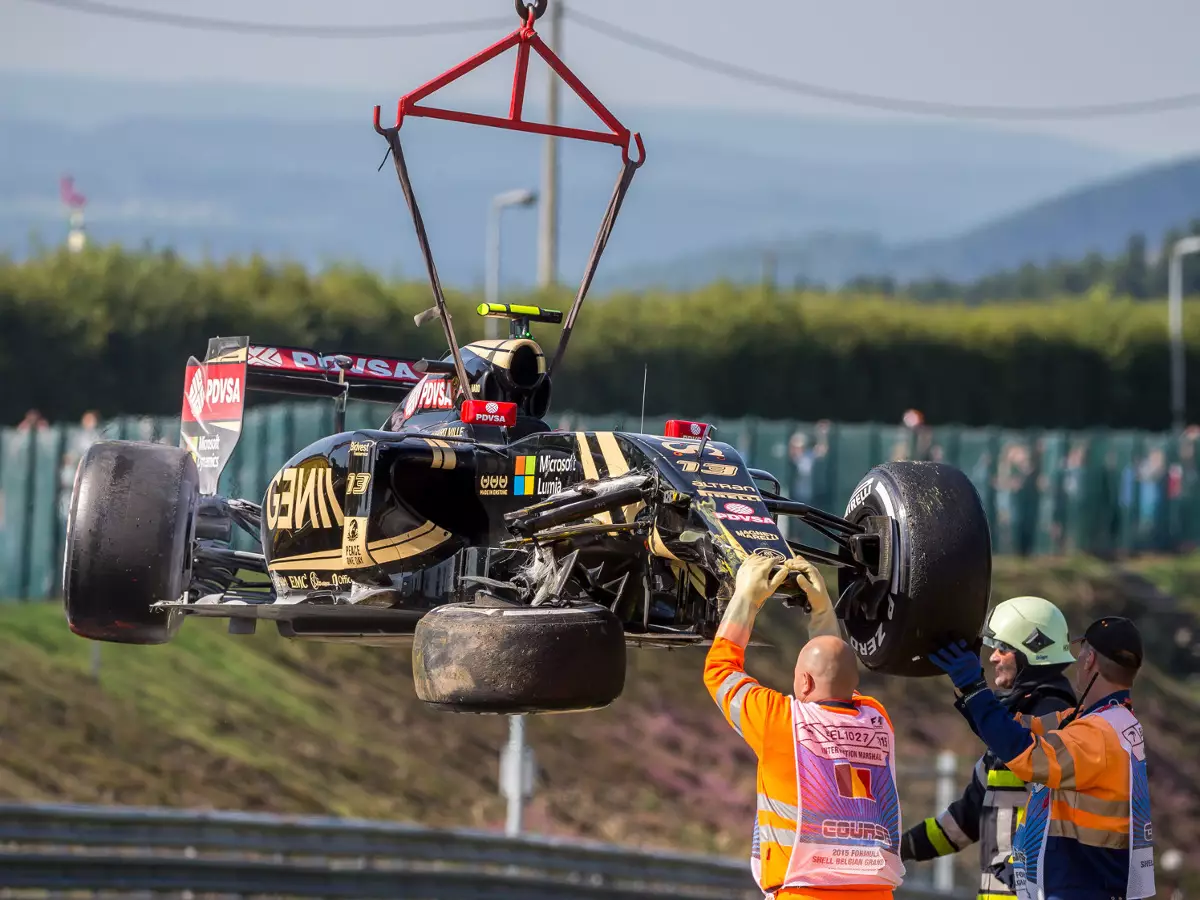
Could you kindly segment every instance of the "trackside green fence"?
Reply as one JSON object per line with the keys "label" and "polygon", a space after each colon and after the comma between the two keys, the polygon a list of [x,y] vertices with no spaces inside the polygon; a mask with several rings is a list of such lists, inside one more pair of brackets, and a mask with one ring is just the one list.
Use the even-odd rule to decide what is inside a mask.
{"label": "trackside green fence", "polygon": [[[736,446],[752,465],[775,473],[790,497],[840,513],[862,475],[875,463],[901,459],[941,460],[963,469],[978,489],[990,520],[995,551],[1001,555],[1058,555],[1083,552],[1108,557],[1189,551],[1200,545],[1200,466],[1196,460],[1200,428],[1176,434],[1123,431],[1027,431],[949,426],[912,429],[900,426],[742,419],[713,421],[717,438]],[[78,459],[93,440],[126,439],[178,443],[178,418],[126,417],[100,423],[97,428],[61,425],[0,430],[0,598],[47,598],[59,595],[67,508]],[[292,454],[334,428],[332,403],[318,402],[258,406],[247,410],[242,438],[222,479],[223,493],[260,500],[272,475]],[[551,419],[552,426],[569,429],[643,431],[639,415],[578,416],[567,413]],[[347,428],[379,428],[390,410],[379,404],[350,404]],[[645,431],[661,433],[664,416],[646,418]],[[253,542],[243,535],[238,545],[249,550]],[[789,536],[800,537],[801,525]]]}

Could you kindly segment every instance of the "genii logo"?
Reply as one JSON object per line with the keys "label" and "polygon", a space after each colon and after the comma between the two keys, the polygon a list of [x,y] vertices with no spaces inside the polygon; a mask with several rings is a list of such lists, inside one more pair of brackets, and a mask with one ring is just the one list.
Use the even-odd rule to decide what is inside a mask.
{"label": "genii logo", "polygon": [[334,489],[332,469],[327,464],[309,463],[284,469],[274,477],[267,491],[264,507],[264,512],[268,527],[273,530],[326,529],[343,526],[344,514]]}

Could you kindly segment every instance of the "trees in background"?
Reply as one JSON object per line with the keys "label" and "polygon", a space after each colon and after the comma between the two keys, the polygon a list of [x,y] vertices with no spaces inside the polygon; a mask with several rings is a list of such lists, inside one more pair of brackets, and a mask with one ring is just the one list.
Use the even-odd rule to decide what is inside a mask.
{"label": "trees in background", "polygon": [[[1169,423],[1167,334],[1164,304],[1118,296],[1111,286],[1068,297],[1098,283],[1084,276],[1105,265],[1130,292],[1156,284],[1162,262],[1138,268],[1135,251],[1123,261],[1089,261],[1055,270],[1059,292],[1054,298],[1003,303],[921,302],[863,284],[857,292],[775,291],[718,284],[687,293],[641,292],[597,297],[585,308],[554,390],[553,409],[593,413],[639,410],[644,366],[649,365],[647,413],[782,419],[898,422],[905,409],[920,408],[930,423],[1007,426],[1164,428]],[[95,246],[82,253],[50,252],[24,262],[0,261],[0,421],[15,425],[31,407],[53,420],[77,419],[82,412],[172,414],[180,408],[186,359],[202,355],[210,336],[248,334],[256,343],[312,347],[320,351],[439,358],[445,351],[441,331],[433,322],[417,330],[412,316],[432,303],[425,284],[389,282],[363,269],[336,266],[318,274],[261,259],[190,265],[169,252],[134,252]],[[1189,304],[1184,323],[1190,351],[1188,397],[1200,418],[1200,309]],[[451,291],[449,299],[460,340],[483,337],[483,320],[472,311],[479,298]],[[1033,266],[1014,274],[1035,296],[1041,283]],[[536,302],[565,310],[572,297],[567,293],[539,296]],[[535,334],[552,353],[558,328],[537,325]]]}

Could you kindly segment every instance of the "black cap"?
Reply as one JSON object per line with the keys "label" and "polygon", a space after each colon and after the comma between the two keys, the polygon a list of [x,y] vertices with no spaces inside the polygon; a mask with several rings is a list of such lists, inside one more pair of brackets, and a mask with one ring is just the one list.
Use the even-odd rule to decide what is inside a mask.
{"label": "black cap", "polygon": [[1129,669],[1139,669],[1143,661],[1143,645],[1140,633],[1134,623],[1125,617],[1108,616],[1099,619],[1091,624],[1080,638],[1073,639],[1072,643],[1084,641],[1101,655]]}

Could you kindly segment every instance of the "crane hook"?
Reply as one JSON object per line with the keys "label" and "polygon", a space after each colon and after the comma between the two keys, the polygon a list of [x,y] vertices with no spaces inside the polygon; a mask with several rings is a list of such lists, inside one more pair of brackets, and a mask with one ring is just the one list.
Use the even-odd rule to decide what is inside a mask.
{"label": "crane hook", "polygon": [[518,15],[522,22],[528,22],[531,12],[533,20],[540,19],[545,12],[548,5],[548,0],[533,0],[533,2],[527,2],[527,0],[515,0],[515,8]]}

